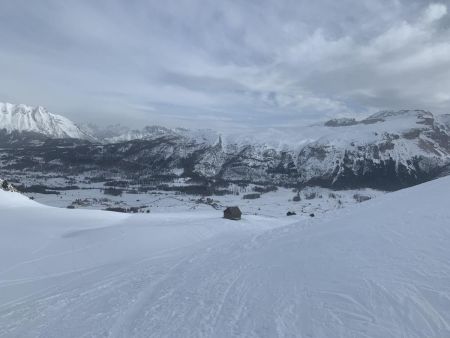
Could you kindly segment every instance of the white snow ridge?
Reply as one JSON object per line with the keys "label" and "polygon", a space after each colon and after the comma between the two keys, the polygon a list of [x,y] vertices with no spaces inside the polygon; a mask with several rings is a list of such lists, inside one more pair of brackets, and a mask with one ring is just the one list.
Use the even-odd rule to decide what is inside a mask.
{"label": "white snow ridge", "polygon": [[8,132],[31,132],[45,135],[45,136],[53,138],[72,138],[85,139],[90,137],[86,134],[71,121],[63,116],[51,113],[41,106],[35,107],[20,104],[0,103],[0,130],[4,129]]}
{"label": "white snow ridge", "polygon": [[241,222],[223,220],[219,211],[163,214],[122,214],[102,211],[57,209],[40,205],[14,192],[0,190],[0,337],[384,337],[450,337],[450,211],[449,206],[450,176],[314,218],[245,216]]}

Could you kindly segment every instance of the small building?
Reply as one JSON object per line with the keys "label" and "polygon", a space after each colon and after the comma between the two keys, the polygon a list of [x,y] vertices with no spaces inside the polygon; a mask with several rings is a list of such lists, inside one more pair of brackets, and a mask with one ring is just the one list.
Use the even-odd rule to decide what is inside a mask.
{"label": "small building", "polygon": [[224,216],[222,216],[226,219],[235,220],[240,220],[241,218],[242,213],[239,208],[240,207],[234,206],[232,207],[227,207],[224,211]]}
{"label": "small building", "polygon": [[262,196],[258,193],[250,193],[252,194],[247,194],[243,196],[243,199],[257,199],[261,197]]}

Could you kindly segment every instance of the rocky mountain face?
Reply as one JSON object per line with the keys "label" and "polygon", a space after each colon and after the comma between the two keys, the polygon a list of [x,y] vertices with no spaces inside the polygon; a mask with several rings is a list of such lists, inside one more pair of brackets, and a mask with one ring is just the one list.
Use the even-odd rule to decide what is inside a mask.
{"label": "rocky mountain face", "polygon": [[354,121],[350,125],[347,120],[343,125],[334,120],[332,128],[337,131],[305,146],[298,155],[297,164],[301,180],[308,183],[343,188],[354,186],[363,186],[386,189],[396,189],[432,179],[445,171],[449,163],[449,127],[447,114],[436,118],[429,112],[412,110],[394,112],[381,112],[361,121]]}
{"label": "rocky mountain face", "polygon": [[[37,132],[25,134],[16,130],[0,135],[0,169],[15,172],[24,170],[29,171],[56,172],[71,175],[107,175],[111,174],[141,179],[158,177],[170,180],[180,176],[211,183],[230,182],[247,182],[293,186],[315,185],[340,189],[366,187],[388,190],[393,190],[423,182],[448,173],[450,160],[450,115],[433,116],[430,112],[415,110],[405,110],[396,112],[380,112],[362,120],[348,119],[334,119],[323,124],[296,130],[294,135],[298,138],[288,146],[276,146],[263,138],[255,141],[233,135],[225,135],[209,131],[193,131],[160,127],[148,127],[137,133],[127,132],[123,135],[104,138],[100,141],[82,137],[53,138]],[[276,139],[269,134],[264,134],[267,140]]]}

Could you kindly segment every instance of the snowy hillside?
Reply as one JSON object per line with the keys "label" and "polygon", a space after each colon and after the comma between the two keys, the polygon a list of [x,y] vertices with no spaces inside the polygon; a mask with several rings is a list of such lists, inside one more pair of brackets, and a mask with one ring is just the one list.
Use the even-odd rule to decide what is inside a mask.
{"label": "snowy hillside", "polygon": [[66,138],[89,139],[90,137],[79,128],[70,120],[60,115],[52,114],[42,107],[33,107],[21,104],[0,103],[0,130],[4,129],[9,133],[13,132],[13,131],[22,133],[24,132],[41,134],[51,138]]}
{"label": "snowy hillside", "polygon": [[450,188],[450,178],[444,178],[389,194],[367,202],[318,217],[305,219],[298,216],[277,218],[245,215],[241,222],[222,220],[220,211],[189,213],[130,215],[97,211],[59,209],[42,206],[14,192],[0,191],[0,337],[13,337],[261,337],[450,337],[450,212],[447,204]]}

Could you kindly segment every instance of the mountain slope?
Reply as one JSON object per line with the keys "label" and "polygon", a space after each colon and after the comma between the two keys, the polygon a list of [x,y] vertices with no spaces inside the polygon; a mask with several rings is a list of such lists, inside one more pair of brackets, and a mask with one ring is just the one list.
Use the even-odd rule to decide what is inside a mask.
{"label": "mountain slope", "polygon": [[86,139],[91,138],[71,121],[63,116],[50,113],[44,107],[33,107],[21,104],[0,103],[0,130],[4,129],[8,133],[16,132],[23,133],[33,133],[52,138],[66,138]]}
{"label": "mountain slope", "polygon": [[381,337],[446,337],[450,335],[450,228],[450,212],[447,204],[450,178],[444,178],[381,197],[316,219],[268,218],[244,215],[242,222],[223,221],[220,213],[189,213],[165,215],[128,215],[96,211],[57,209],[38,205],[11,192],[0,191],[0,337],[69,337],[92,336],[123,337]]}
{"label": "mountain slope", "polygon": [[307,144],[299,153],[297,165],[302,181],[312,184],[330,185],[339,188],[355,186],[366,186],[379,187],[389,190],[396,189],[425,181],[437,176],[450,162],[449,126],[428,112],[417,110],[405,110],[394,112],[381,112],[373,115],[361,121],[354,121],[350,125],[347,120],[343,125],[333,121],[333,126],[328,128],[327,133],[315,141]]}

